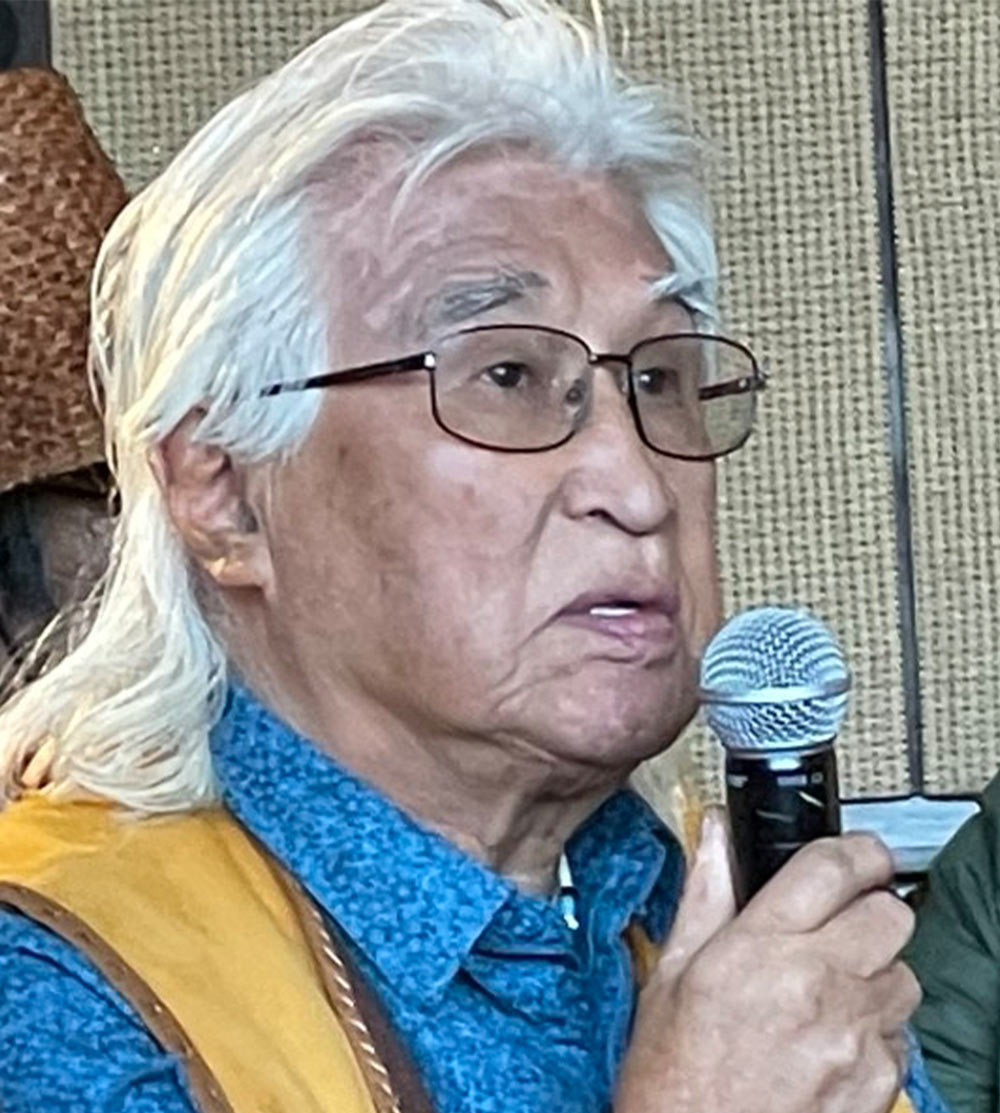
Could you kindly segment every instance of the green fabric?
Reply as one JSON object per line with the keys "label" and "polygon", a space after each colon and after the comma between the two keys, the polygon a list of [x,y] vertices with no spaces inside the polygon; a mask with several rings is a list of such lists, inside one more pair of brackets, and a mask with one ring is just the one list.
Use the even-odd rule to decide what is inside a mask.
{"label": "green fabric", "polygon": [[916,933],[905,955],[924,988],[924,1000],[914,1019],[932,1079],[955,1113],[995,1113],[998,1108],[998,1046],[1000,1042],[1000,811],[1000,775],[988,785],[983,798],[983,812],[967,822],[939,856],[931,869],[928,895],[918,912]]}

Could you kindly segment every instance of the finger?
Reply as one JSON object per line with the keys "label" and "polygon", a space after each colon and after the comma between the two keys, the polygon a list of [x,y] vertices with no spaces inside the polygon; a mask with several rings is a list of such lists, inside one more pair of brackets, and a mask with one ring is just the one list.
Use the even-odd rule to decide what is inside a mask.
{"label": "finger", "polygon": [[826,923],[815,935],[817,944],[828,956],[830,961],[841,969],[866,978],[890,966],[911,937],[914,929],[915,918],[911,908],[887,890],[877,890],[863,895]]}
{"label": "finger", "polygon": [[735,917],[736,906],[732,877],[728,834],[722,810],[714,808],[707,811],[703,822],[701,839],[687,878],[675,921],[657,968],[660,975],[677,976],[701,948]]}
{"label": "finger", "polygon": [[895,1035],[907,1023],[922,1001],[922,991],[916,976],[904,962],[898,961],[886,970],[879,972],[866,980],[866,992],[869,1002],[869,1014],[877,1018],[880,1032],[885,1036]]}
{"label": "finger", "polygon": [[892,859],[886,846],[874,835],[858,833],[818,840],[801,849],[747,905],[741,916],[741,922],[748,930],[764,933],[802,933],[817,930],[862,894],[888,884],[893,872]]}

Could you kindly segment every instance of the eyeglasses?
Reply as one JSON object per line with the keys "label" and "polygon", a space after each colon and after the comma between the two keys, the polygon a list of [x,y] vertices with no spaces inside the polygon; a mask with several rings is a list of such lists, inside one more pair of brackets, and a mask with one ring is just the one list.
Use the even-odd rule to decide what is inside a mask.
{"label": "eyeglasses", "polygon": [[556,448],[569,440],[585,422],[592,406],[595,368],[603,364],[619,364],[628,372],[619,379],[641,441],[657,453],[678,459],[705,460],[721,457],[744,445],[753,428],[757,396],[767,381],[750,349],[725,337],[692,332],[674,333],[640,341],[626,354],[595,353],[582,339],[558,329],[541,326],[491,325],[464,329],[446,336],[430,350],[400,359],[326,373],[301,380],[271,384],[261,392],[264,396],[357,383],[380,377],[423,370],[429,373],[432,413],[440,428],[454,437],[481,447],[509,452],[535,452]]}

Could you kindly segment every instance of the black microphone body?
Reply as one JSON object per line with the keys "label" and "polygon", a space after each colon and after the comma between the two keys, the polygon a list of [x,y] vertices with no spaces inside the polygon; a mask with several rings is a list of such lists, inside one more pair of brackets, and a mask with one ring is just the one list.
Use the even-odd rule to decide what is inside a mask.
{"label": "black microphone body", "polygon": [[806,843],[841,831],[837,769],[833,743],[846,713],[850,676],[842,651],[830,631],[818,620],[800,610],[762,606],[732,618],[713,638],[702,659],[700,693],[708,722],[725,749],[726,794],[734,845],[736,895],[742,906]]}
{"label": "black microphone body", "polygon": [[759,750],[727,750],[725,762],[726,798],[734,844],[736,897],[741,907],[774,876],[798,850],[811,841],[841,833],[839,792],[835,752],[832,741],[798,750],[773,751]]}

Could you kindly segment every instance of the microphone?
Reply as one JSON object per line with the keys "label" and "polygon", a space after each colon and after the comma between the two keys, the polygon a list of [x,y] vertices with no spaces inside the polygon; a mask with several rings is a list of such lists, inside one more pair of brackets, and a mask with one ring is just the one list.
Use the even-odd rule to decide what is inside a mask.
{"label": "microphone", "polygon": [[734,846],[737,899],[742,907],[806,842],[841,832],[837,770],[833,742],[844,718],[851,679],[843,654],[833,634],[818,620],[803,611],[762,606],[732,618],[710,643],[702,660],[700,694],[709,726],[725,748],[726,795]]}

